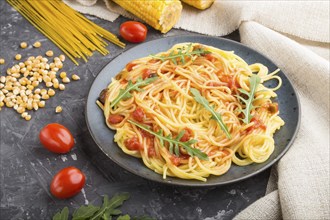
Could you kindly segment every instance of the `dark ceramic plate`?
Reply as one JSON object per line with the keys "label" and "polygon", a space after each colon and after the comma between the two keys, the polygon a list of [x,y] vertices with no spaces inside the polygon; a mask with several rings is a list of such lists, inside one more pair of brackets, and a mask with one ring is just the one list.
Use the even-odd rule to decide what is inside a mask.
{"label": "dark ceramic plate", "polygon": [[[216,47],[225,50],[234,51],[239,56],[243,58],[246,62],[250,64],[258,62],[263,64],[269,68],[269,72],[277,69],[276,65],[264,56],[257,52],[239,43],[227,39],[204,36],[174,36],[151,41],[138,45],[114,58],[110,63],[106,65],[96,78],[90,89],[87,101],[86,114],[87,125],[94,140],[99,147],[109,158],[120,166],[129,171],[144,178],[158,182],[176,185],[193,186],[210,186],[221,185],[231,183],[245,179],[257,174],[268,168],[280,159],[287,151],[293,142],[297,132],[300,122],[300,106],[297,94],[290,81],[282,71],[278,74],[282,79],[283,83],[282,87],[277,91],[281,118],[285,121],[285,125],[275,133],[275,150],[268,160],[261,164],[254,164],[244,167],[240,167],[233,164],[229,171],[225,174],[221,176],[210,176],[206,182],[167,177],[164,181],[161,175],[154,172],[146,167],[141,160],[125,154],[117,145],[113,140],[115,132],[106,126],[103,113],[95,103],[101,91],[108,86],[114,76],[124,68],[127,63],[135,59],[143,57],[170,49],[175,44],[185,42],[196,42]],[[274,86],[278,82],[268,82],[267,86]]]}

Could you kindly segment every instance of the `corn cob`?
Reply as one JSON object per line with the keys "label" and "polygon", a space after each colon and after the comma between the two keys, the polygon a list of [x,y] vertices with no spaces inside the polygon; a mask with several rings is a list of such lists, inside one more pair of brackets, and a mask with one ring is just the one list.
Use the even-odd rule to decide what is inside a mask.
{"label": "corn cob", "polygon": [[130,12],[136,16],[141,19],[154,28],[164,33],[168,32],[176,23],[180,17],[182,9],[181,1],[177,0],[112,0],[126,10]]}
{"label": "corn cob", "polygon": [[210,7],[214,1],[215,0],[180,0],[196,8],[203,10]]}

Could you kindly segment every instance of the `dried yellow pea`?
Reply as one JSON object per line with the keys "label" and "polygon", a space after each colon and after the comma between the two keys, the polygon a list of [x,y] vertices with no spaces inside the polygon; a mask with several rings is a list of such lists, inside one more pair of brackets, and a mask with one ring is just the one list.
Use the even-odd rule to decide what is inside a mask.
{"label": "dried yellow pea", "polygon": [[41,42],[38,41],[34,43],[33,46],[33,47],[37,48],[41,47]]}
{"label": "dried yellow pea", "polygon": [[27,48],[27,43],[25,42],[21,42],[20,45],[21,48],[23,49]]}

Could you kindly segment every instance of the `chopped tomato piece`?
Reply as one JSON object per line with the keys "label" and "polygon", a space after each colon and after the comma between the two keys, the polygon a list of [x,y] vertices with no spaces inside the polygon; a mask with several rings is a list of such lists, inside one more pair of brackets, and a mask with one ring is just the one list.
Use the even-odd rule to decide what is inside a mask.
{"label": "chopped tomato piece", "polygon": [[213,62],[217,59],[211,54],[209,53],[205,55],[205,58],[210,61]]}
{"label": "chopped tomato piece", "polygon": [[184,128],[185,132],[183,136],[181,137],[180,141],[185,142],[189,140],[190,140],[191,136],[192,138],[193,132],[192,130],[188,128]]}
{"label": "chopped tomato piece", "polygon": [[124,117],[124,116],[117,114],[112,114],[114,115],[109,115],[108,120],[109,123],[112,124],[117,124],[123,121]]}
{"label": "chopped tomato piece", "polygon": [[150,69],[144,69],[142,74],[142,78],[144,79],[148,78],[155,77],[157,76],[155,71]]}
{"label": "chopped tomato piece", "polygon": [[156,152],[154,147],[149,147],[148,150],[148,155],[149,157],[153,157],[156,156]]}
{"label": "chopped tomato piece", "polygon": [[220,80],[223,82],[227,83],[228,87],[233,91],[237,91],[238,88],[240,88],[240,84],[234,79],[234,77],[227,75],[221,75]]}
{"label": "chopped tomato piece", "polygon": [[172,156],[170,159],[174,166],[175,165],[176,166],[180,165],[181,161],[181,158],[176,156]]}
{"label": "chopped tomato piece", "polygon": [[123,79],[119,82],[122,84],[126,84],[128,81],[125,79]]}
{"label": "chopped tomato piece", "polygon": [[127,71],[131,72],[130,71],[134,68],[133,67],[137,65],[137,64],[132,63],[128,63],[126,66]]}
{"label": "chopped tomato piece", "polygon": [[129,139],[126,139],[124,143],[127,148],[127,149],[132,150],[142,150],[143,148],[142,144],[139,141],[137,137],[133,137]]}
{"label": "chopped tomato piece", "polygon": [[145,114],[143,109],[139,107],[138,107],[133,111],[132,116],[135,120],[139,122],[143,122],[145,117]]}

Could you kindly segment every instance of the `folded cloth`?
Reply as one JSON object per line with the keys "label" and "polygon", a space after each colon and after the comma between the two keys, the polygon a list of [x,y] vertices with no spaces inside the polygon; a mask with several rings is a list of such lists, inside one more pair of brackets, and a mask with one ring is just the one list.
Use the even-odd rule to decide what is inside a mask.
{"label": "folded cloth", "polygon": [[300,130],[294,143],[288,152],[279,162],[277,166],[278,185],[278,189],[267,195],[253,204],[237,216],[234,220],[249,219],[297,219],[330,219],[329,204],[329,188],[329,87],[329,62],[310,51],[304,47],[282,35],[267,28],[255,22],[243,22],[239,29],[240,31],[242,43],[254,48],[272,59],[290,78],[297,90],[300,98],[302,114]]}
{"label": "folded cloth", "polygon": [[[278,67],[284,71],[291,80],[298,92],[300,98],[302,115],[301,126],[294,144],[286,154],[278,163],[272,171],[276,173],[277,179],[270,178],[267,193],[264,197],[258,200],[236,216],[234,220],[253,219],[318,219],[330,219],[329,148],[329,55],[329,44],[330,40],[329,33],[329,1],[320,2],[310,1],[265,2],[261,1],[215,1],[211,8],[204,11],[199,11],[185,4],[181,18],[176,27],[205,34],[220,36],[225,35],[239,28],[242,43],[259,51],[275,62]],[[119,14],[133,18],[130,14],[109,1],[83,0],[76,0],[88,6],[79,5],[73,0],[64,0],[70,6],[81,12],[94,15],[112,21],[117,18]]]}

